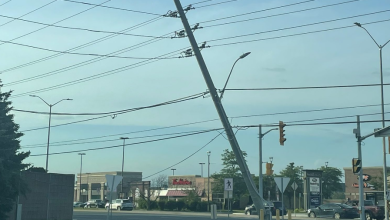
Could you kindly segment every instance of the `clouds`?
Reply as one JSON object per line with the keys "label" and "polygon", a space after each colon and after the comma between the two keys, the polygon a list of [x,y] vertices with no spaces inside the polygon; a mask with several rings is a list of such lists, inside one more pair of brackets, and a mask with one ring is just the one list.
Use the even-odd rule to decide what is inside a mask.
{"label": "clouds", "polygon": [[263,68],[263,70],[270,71],[271,72],[275,72],[279,73],[286,72],[286,69],[281,67],[277,67],[273,68]]}

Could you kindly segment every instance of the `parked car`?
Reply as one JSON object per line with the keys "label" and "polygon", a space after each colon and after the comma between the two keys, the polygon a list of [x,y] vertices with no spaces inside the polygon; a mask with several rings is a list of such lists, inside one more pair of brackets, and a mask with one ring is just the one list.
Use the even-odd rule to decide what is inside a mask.
{"label": "parked car", "polygon": [[132,201],[128,199],[115,199],[117,200],[113,200],[111,204],[109,203],[110,202],[106,203],[105,208],[108,209],[111,207],[111,209],[117,209],[118,211],[123,210],[133,210],[134,207]]}
{"label": "parked car", "polygon": [[[281,205],[282,203],[278,201],[272,202],[268,201],[264,201],[264,205],[265,209],[269,209],[271,211],[272,215],[276,215],[276,209],[279,209],[280,211],[280,215],[282,215],[282,213],[281,209],[282,209]],[[258,214],[256,209],[254,205],[254,204],[250,205],[245,208],[245,214],[248,215],[256,215]],[[284,214],[286,214],[286,210],[284,208]]]}
{"label": "parked car", "polygon": [[80,202],[74,202],[73,205],[73,207],[84,207],[86,203]]}
{"label": "parked car", "polygon": [[281,215],[287,215],[287,210],[284,208],[283,210],[283,206],[281,201],[274,201],[273,204],[274,205],[273,209],[271,209],[273,217],[274,216],[276,216],[276,210],[279,209],[280,216]]}
{"label": "parked car", "polygon": [[[364,203],[364,205],[366,220],[371,220],[373,219],[382,220],[385,218],[384,207],[375,205],[374,201],[369,200],[365,200]],[[359,201],[357,200],[351,200],[344,203],[346,204],[354,207],[357,208],[359,204]]]}
{"label": "parked car", "polygon": [[103,204],[102,200],[98,199],[94,200],[90,200],[87,202],[86,203],[84,207],[85,208],[104,208],[104,202]]}
{"label": "parked car", "polygon": [[321,205],[316,208],[312,209],[308,209],[308,217],[315,218],[323,218],[321,217],[330,218],[340,219],[343,218],[356,218],[360,217],[360,214],[359,214],[357,209],[353,207],[346,204],[338,203],[328,203],[330,204],[325,204]]}

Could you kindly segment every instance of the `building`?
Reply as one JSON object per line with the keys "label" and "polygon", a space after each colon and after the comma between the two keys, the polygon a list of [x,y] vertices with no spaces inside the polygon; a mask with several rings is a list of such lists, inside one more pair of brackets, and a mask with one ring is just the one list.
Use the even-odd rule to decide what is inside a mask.
{"label": "building", "polygon": [[[113,171],[111,172],[105,172],[87,173],[77,174],[78,181],[76,183],[74,187],[74,201],[85,202],[92,199],[99,199],[104,200],[109,199],[109,191],[107,191],[107,186],[106,175],[122,175],[122,171]],[[121,183],[117,187],[112,195],[111,199],[122,198],[127,198],[130,194],[131,188],[131,184],[133,183],[142,181],[142,172],[124,172],[123,175],[123,192]],[[120,194],[121,190],[122,192],[124,193]]]}
{"label": "building", "polygon": [[210,195],[209,200],[211,201],[213,200],[212,191],[212,185],[214,179],[210,178],[210,192],[207,186],[208,181],[208,177],[202,177],[199,175],[183,175],[179,176],[168,176],[168,187],[164,189],[160,190],[155,190],[153,194],[156,196],[170,200],[176,200],[181,199],[187,196],[191,192],[195,193],[200,197],[202,201],[208,201],[208,195]]}
{"label": "building", "polygon": [[[363,187],[364,193],[364,198],[367,200],[372,200],[378,203],[383,203],[383,189],[377,189],[374,183],[383,181],[383,167],[379,166],[375,167],[363,167],[363,177],[364,185],[363,183],[364,189]],[[359,184],[358,175],[354,174],[351,167],[344,168],[345,174],[345,195],[346,199],[349,198],[353,200],[359,198]],[[390,172],[390,168],[388,166],[387,170],[388,174]],[[388,176],[387,181],[388,185],[390,181]],[[383,183],[380,184],[383,186]]]}
{"label": "building", "polygon": [[19,196],[19,205],[15,204],[14,210],[10,212],[8,220],[12,220],[17,219],[16,215],[21,216],[20,220],[40,220],[45,219],[68,220],[73,218],[73,195],[72,193],[74,185],[75,177],[73,174],[66,174],[44,173],[23,171],[21,175],[22,180],[27,184],[28,190],[24,196],[22,195]]}

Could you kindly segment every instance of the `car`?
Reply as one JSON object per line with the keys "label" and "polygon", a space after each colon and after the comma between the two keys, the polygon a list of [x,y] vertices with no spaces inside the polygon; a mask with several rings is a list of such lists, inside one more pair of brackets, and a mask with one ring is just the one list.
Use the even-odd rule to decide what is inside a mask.
{"label": "car", "polygon": [[84,207],[86,203],[80,202],[74,202],[73,205],[73,207]]}
{"label": "car", "polygon": [[327,204],[324,204],[312,209],[308,209],[308,217],[315,218],[323,218],[321,217],[328,218],[333,218],[337,219],[346,218],[356,218],[360,217],[360,214],[359,214],[357,209],[353,207],[346,204],[338,203],[331,203]]}
{"label": "car", "polygon": [[274,201],[273,204],[273,208],[271,210],[273,216],[276,216],[276,210],[279,209],[280,216],[281,215],[286,215],[287,213],[287,211],[283,206],[281,201]]}
{"label": "car", "polygon": [[117,209],[119,211],[124,210],[128,210],[132,211],[134,207],[132,201],[128,199],[116,199],[111,202],[111,205],[108,201],[105,206],[106,209],[110,209],[111,206],[111,209]]}
{"label": "car", "polygon": [[84,207],[85,208],[104,208],[104,203],[101,201],[103,200],[97,199],[93,200],[89,200],[88,203],[87,201]]}
{"label": "car", "polygon": [[[383,206],[379,206],[375,205],[374,201],[368,200],[364,200],[364,206],[366,218],[368,220],[376,219],[379,220],[383,220],[385,215]],[[351,200],[344,203],[351,206],[357,208],[359,204],[359,201],[357,200]]]}
{"label": "car", "polygon": [[[245,214],[248,215],[256,215],[258,214],[256,209],[254,205],[254,204],[250,205],[245,208]],[[263,204],[266,210],[271,210],[271,212],[275,209],[274,204],[273,202],[267,201],[265,199]]]}

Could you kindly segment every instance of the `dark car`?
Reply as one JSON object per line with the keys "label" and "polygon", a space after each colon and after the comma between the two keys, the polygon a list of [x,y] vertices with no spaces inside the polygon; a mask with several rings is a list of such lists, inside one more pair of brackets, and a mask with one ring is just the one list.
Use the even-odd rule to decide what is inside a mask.
{"label": "dark car", "polygon": [[74,202],[73,205],[73,207],[81,207],[81,208],[85,206],[86,204],[87,203],[79,202]]}
{"label": "dark car", "polygon": [[103,208],[105,207],[105,203],[101,200],[99,199],[95,199],[97,200],[90,200],[85,204],[84,208]]}
{"label": "dark car", "polygon": [[[379,220],[383,220],[385,215],[384,211],[384,207],[375,205],[374,201],[368,200],[364,200],[364,206],[366,218],[368,220],[376,219]],[[346,204],[354,207],[357,208],[359,204],[359,201],[357,200],[351,200],[344,203]]]}
{"label": "dark car", "polygon": [[[288,214],[285,208],[284,211],[285,212],[282,212],[282,204],[280,201],[268,202],[270,201],[265,201],[264,204],[265,209],[270,209],[273,216],[276,216],[276,210],[279,209],[280,216],[282,213],[284,213],[284,215]],[[258,214],[256,209],[254,205],[253,204],[251,205],[246,207],[245,210],[245,214],[248,215],[256,215]]]}
{"label": "dark car", "polygon": [[351,206],[345,204],[337,203],[328,203],[330,204],[325,204],[321,205],[316,208],[308,210],[308,216],[312,218],[323,218],[321,217],[328,218],[333,218],[337,219],[346,218],[356,218],[360,217],[360,214],[359,214],[357,209]]}

